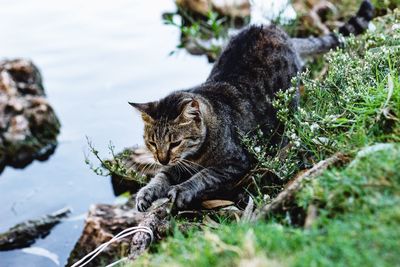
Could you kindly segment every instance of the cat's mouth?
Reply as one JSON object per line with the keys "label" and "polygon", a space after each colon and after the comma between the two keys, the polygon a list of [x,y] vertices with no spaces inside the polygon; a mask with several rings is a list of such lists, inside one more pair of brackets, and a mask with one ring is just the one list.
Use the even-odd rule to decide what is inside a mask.
{"label": "cat's mouth", "polygon": [[172,166],[176,165],[179,161],[179,158],[175,158],[171,160],[170,160],[167,165],[168,166]]}
{"label": "cat's mouth", "polygon": [[179,163],[180,159],[181,158],[177,158],[179,157],[169,160],[171,159],[163,160],[158,159],[160,158],[155,157],[156,162],[161,165],[164,166],[173,166]]}

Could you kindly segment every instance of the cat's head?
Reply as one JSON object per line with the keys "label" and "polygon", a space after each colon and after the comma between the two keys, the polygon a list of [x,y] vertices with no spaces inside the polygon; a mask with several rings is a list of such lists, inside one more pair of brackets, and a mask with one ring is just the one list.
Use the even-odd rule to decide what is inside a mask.
{"label": "cat's head", "polygon": [[145,144],[153,155],[156,161],[163,165],[174,165],[180,160],[184,160],[198,151],[205,140],[207,130],[204,121],[204,114],[206,111],[205,103],[201,100],[191,96],[185,95],[171,95],[159,101],[140,104],[136,103],[128,103],[141,112],[141,114],[145,125],[144,130],[144,138]]}

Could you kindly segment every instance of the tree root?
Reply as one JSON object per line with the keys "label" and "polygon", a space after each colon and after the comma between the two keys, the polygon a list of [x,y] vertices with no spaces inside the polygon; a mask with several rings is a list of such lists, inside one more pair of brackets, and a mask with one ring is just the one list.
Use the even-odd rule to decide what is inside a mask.
{"label": "tree root", "polygon": [[280,194],[269,203],[261,208],[260,210],[256,211],[257,215],[255,217],[256,220],[265,218],[272,213],[284,208],[284,206],[292,201],[296,193],[301,189],[303,181],[306,180],[314,179],[329,167],[341,162],[345,162],[349,159],[343,154],[341,153],[337,153],[327,159],[319,162],[310,169],[302,172],[295,177]]}

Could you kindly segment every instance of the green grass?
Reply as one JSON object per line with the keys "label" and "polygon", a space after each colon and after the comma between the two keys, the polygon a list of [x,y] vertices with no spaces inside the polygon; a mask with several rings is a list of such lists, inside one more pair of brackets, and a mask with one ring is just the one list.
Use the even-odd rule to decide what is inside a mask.
{"label": "green grass", "polygon": [[398,170],[400,166],[400,145],[397,144],[362,158],[346,168],[330,170],[313,182],[307,183],[297,198],[304,208],[311,204],[319,206],[319,214],[311,229],[304,229],[272,221],[249,224],[224,224],[218,230],[193,231],[184,236],[179,231],[156,247],[154,251],[143,256],[134,266],[238,266],[246,261],[270,260],[278,266],[400,266],[398,259],[398,252],[400,248],[400,232],[398,228],[400,221],[400,174]]}
{"label": "green grass", "polygon": [[[379,142],[400,142],[400,82],[398,78],[400,69],[400,30],[392,30],[392,25],[399,22],[399,11],[397,13],[375,21],[378,30],[372,33],[368,33],[360,37],[347,39],[346,49],[329,52],[325,57],[328,69],[324,77],[317,81],[308,70],[292,82],[302,84],[302,94],[300,108],[295,110],[289,108],[295,88],[290,89],[284,92],[279,92],[274,104],[279,110],[278,116],[285,125],[285,131],[284,135],[292,145],[292,151],[298,154],[297,159],[292,152],[286,163],[279,158],[266,158],[266,151],[274,151],[278,148],[268,146],[268,138],[259,135],[249,137],[245,140],[250,150],[259,161],[260,167],[271,168],[282,180],[290,178],[298,169],[293,169],[293,164],[301,162],[304,166],[310,166],[315,162],[323,159],[338,151],[353,154],[363,147]],[[264,143],[264,147],[256,151],[251,148],[260,143]],[[280,164],[270,165],[274,160]]]}
{"label": "green grass", "polygon": [[[292,148],[285,160],[279,159],[264,152],[270,149],[267,138],[259,134],[246,137],[244,141],[258,160],[258,167],[270,169],[284,181],[288,179],[303,166],[309,166],[339,151],[347,153],[352,159],[347,165],[328,170],[315,179],[306,181],[296,196],[293,208],[282,214],[274,214],[267,220],[251,223],[235,223],[224,219],[218,229],[193,229],[184,234],[177,230],[165,240],[151,247],[150,251],[134,262],[131,266],[365,266],[400,266],[398,255],[400,248],[400,120],[400,30],[393,30],[393,24],[400,24],[400,11],[375,21],[378,30],[360,37],[348,39],[345,49],[330,52],[326,57],[329,70],[321,80],[315,80],[308,71],[299,77],[304,90],[299,110],[292,110],[288,108],[294,90],[279,93],[274,105],[280,109],[279,116],[285,126],[285,134]],[[304,217],[311,206],[317,208],[317,215],[310,228],[303,227]],[[259,185],[258,198],[263,199],[263,194],[270,194]],[[297,215],[303,218],[293,223]]]}

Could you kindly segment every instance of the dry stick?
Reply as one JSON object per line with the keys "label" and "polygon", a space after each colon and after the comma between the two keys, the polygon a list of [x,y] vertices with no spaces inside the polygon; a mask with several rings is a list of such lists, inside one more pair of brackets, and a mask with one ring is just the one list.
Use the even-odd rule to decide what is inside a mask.
{"label": "dry stick", "polygon": [[[167,199],[157,207],[148,212],[145,216],[143,221],[138,224],[139,227],[147,227],[151,229],[154,234],[154,238],[164,235],[169,229],[169,222],[168,217],[170,213],[171,207],[171,202]],[[144,252],[149,246],[151,242],[152,237],[146,233],[142,232],[138,232],[134,234],[131,240],[129,256],[128,255],[129,260],[134,260]]]}
{"label": "dry stick", "polygon": [[335,154],[331,157],[325,160],[319,162],[310,169],[296,177],[294,179],[281,193],[268,204],[262,207],[257,216],[256,215],[256,220],[264,218],[271,213],[279,209],[288,201],[293,197],[296,192],[298,192],[302,185],[302,182],[307,179],[313,179],[319,175],[329,167],[339,162],[342,162],[346,160],[345,155],[339,152]]}
{"label": "dry stick", "polygon": [[316,206],[317,205],[312,204],[308,206],[307,211],[307,215],[304,224],[304,228],[306,229],[310,229],[314,223],[317,217],[318,210]]}

